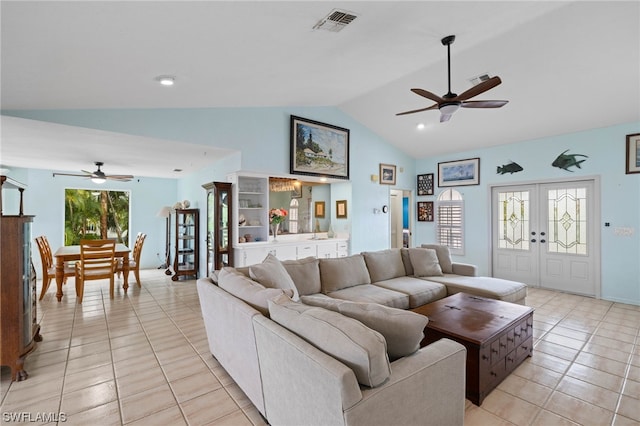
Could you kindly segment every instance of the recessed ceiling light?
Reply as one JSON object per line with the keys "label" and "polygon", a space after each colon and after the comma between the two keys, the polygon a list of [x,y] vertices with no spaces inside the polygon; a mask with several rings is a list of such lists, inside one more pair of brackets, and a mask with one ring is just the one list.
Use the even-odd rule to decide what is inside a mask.
{"label": "recessed ceiling light", "polygon": [[166,86],[170,86],[174,85],[175,81],[175,77],[163,75],[164,76],[159,76],[154,79],[159,82],[161,85]]}
{"label": "recessed ceiling light", "polygon": [[425,129],[425,124],[423,123],[418,123],[416,127],[418,130],[422,130]]}

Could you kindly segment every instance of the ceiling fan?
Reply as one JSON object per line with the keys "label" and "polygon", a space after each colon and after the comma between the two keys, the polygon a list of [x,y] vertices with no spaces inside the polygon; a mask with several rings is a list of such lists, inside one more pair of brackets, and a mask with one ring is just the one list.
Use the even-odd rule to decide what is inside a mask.
{"label": "ceiling fan", "polygon": [[448,72],[448,92],[441,97],[423,89],[415,88],[410,90],[419,95],[436,102],[436,104],[426,108],[397,113],[397,116],[415,113],[430,110],[439,109],[441,113],[440,122],[447,122],[455,112],[460,108],[498,108],[504,106],[509,101],[501,100],[469,101],[468,100],[502,83],[501,79],[496,76],[490,78],[478,84],[459,95],[451,92],[451,76],[450,53],[450,47],[455,39],[455,35],[449,35],[441,40],[442,44],[447,46]]}
{"label": "ceiling fan", "polygon": [[84,174],[53,173],[53,176],[67,176],[82,177],[90,179],[95,183],[99,184],[103,183],[107,180],[113,180],[127,182],[134,178],[132,175],[106,175],[100,168],[105,164],[102,162],[97,162],[93,163],[97,166],[97,171],[91,172],[85,170],[81,170]]}

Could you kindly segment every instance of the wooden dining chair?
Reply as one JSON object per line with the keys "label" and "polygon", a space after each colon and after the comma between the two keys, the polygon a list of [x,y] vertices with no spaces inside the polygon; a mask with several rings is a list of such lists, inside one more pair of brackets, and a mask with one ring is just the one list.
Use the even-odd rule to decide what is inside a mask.
{"label": "wooden dining chair", "polygon": [[[133,249],[132,255],[133,257],[129,259],[129,271],[133,271],[137,283],[140,288],[141,284],[139,273],[140,265],[140,258],[143,245],[147,235],[145,233],[139,232],[136,237]],[[118,259],[118,277],[120,277],[123,270],[123,263],[122,259]]]}
{"label": "wooden dining chair", "polygon": [[110,298],[114,298],[114,285],[117,262],[115,259],[115,241],[110,239],[88,240],[80,240],[81,258],[75,264],[75,274],[77,303],[82,303],[85,281],[89,280],[110,279]]}
{"label": "wooden dining chair", "polygon": [[[46,236],[42,235],[35,238],[36,243],[40,254],[42,265],[42,288],[39,300],[42,300],[48,289],[52,280],[55,279],[56,271],[56,266],[54,262],[52,251],[50,245]],[[75,274],[75,270],[72,265],[64,264],[64,283],[66,284],[68,277],[73,277]]]}

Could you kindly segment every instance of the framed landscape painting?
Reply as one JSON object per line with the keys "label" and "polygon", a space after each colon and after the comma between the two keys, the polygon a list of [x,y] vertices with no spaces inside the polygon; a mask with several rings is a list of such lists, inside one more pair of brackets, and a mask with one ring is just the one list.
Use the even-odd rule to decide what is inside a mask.
{"label": "framed landscape painting", "polygon": [[327,177],[349,180],[349,130],[344,128],[291,115],[290,132],[290,173],[303,175]]}
{"label": "framed landscape painting", "polygon": [[480,158],[472,158],[469,159],[438,163],[438,187],[444,187],[470,185],[479,185],[480,175],[479,176]]}

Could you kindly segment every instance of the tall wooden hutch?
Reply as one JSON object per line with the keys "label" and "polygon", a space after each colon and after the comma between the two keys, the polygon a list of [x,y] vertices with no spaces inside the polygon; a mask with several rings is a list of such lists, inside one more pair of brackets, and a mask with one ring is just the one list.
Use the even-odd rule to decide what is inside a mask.
{"label": "tall wooden hutch", "polygon": [[[23,192],[26,186],[6,176],[0,176],[0,315],[0,364],[11,367],[11,381],[27,379],[28,375],[23,367],[25,358],[36,346],[36,342],[41,341],[40,327],[37,321],[36,273],[31,261],[31,226],[34,216],[23,215]],[[20,193],[19,213],[15,215],[5,215],[2,206],[2,192],[7,189],[17,189]]]}

